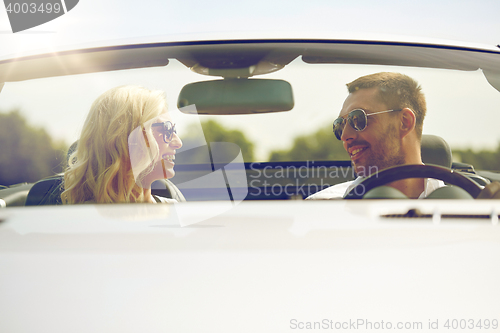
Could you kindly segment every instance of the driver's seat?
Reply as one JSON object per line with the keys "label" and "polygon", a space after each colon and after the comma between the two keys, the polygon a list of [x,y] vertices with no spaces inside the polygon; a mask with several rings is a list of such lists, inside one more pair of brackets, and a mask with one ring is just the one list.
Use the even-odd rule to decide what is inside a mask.
{"label": "driver's seat", "polygon": [[421,146],[421,152],[422,162],[425,164],[432,164],[442,166],[447,168],[451,168],[452,164],[452,154],[451,149],[447,142],[442,138],[438,136],[434,135],[422,135]]}

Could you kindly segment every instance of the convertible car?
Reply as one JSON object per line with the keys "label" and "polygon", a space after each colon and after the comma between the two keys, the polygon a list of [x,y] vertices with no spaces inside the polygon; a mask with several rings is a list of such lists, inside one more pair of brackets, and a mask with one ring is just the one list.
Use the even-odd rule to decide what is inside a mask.
{"label": "convertible car", "polygon": [[[194,39],[143,43],[131,41],[0,60],[0,332],[273,332],[337,330],[462,331],[497,331],[500,318],[500,270],[495,263],[500,250],[499,201],[475,199],[487,183],[500,180],[500,47],[439,42],[327,39],[212,39]],[[75,149],[81,127],[93,101],[105,90],[128,83],[165,91],[170,112],[184,146],[176,153],[174,178],[154,182],[152,191],[157,195],[178,200],[175,204],[62,205],[63,173],[68,164],[68,150]],[[342,200],[303,200],[316,192],[356,177],[347,154],[331,129],[348,94],[346,84],[363,75],[380,72],[404,73],[420,83],[428,103],[421,149],[424,166],[406,166],[382,171],[364,182],[363,192],[355,189]],[[379,191],[380,187],[399,178],[437,178],[450,185],[449,190],[424,199],[414,200]]]}

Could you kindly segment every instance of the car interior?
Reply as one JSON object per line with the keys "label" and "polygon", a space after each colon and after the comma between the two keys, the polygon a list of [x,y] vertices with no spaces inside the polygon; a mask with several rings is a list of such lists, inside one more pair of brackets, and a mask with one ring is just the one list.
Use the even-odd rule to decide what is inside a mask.
{"label": "car interior", "polygon": [[[345,96],[345,82],[362,74],[381,70],[406,71],[411,75],[422,69],[422,78],[437,81],[427,72],[438,73],[449,71],[452,82],[456,73],[465,73],[464,83],[479,78],[491,85],[487,88],[498,94],[500,83],[495,66],[498,54],[458,47],[387,42],[323,41],[291,41],[268,40],[264,41],[239,41],[164,43],[137,45],[125,45],[43,55],[0,61],[0,82],[5,82],[1,96],[8,94],[24,84],[38,84],[48,77],[55,86],[78,87],[80,78],[91,90],[92,84],[100,89],[131,82],[147,85],[147,78],[154,78],[153,85],[165,90],[170,99],[169,107],[177,107],[179,124],[196,119],[213,119],[253,131],[251,136],[264,142],[289,146],[294,137],[281,135],[310,133],[314,126],[330,126]],[[244,159],[244,178],[232,183],[233,175],[242,170],[227,166],[240,154],[238,149],[223,148],[228,155],[217,159],[212,146],[207,143],[191,145],[185,139],[185,146],[178,154],[175,178],[156,182],[152,190],[153,194],[182,201],[231,200],[237,197],[247,200],[277,200],[302,199],[329,186],[356,178],[348,160],[327,158],[311,159],[306,156],[301,160],[274,161],[262,155],[252,160]],[[425,132],[439,135],[423,134],[421,151],[423,163],[447,169],[449,174],[460,174],[468,179],[471,190],[462,191],[451,186],[430,199],[471,199],[476,191],[493,180],[500,180],[500,175],[494,172],[480,173],[466,161],[456,161],[446,133],[437,129],[446,129],[438,121]],[[63,186],[63,174],[58,173],[30,183],[8,186],[0,190],[0,201],[3,206],[61,205],[60,193]],[[222,169],[225,181],[214,186],[209,181],[197,187],[194,181]],[[403,199],[396,193],[391,193],[382,188],[364,197],[374,199]],[[440,109],[451,99],[444,93],[443,101],[435,102],[433,94],[429,99],[432,109]],[[199,153],[208,156],[202,163],[182,162]],[[293,177],[297,174],[272,174],[292,169],[306,172],[308,177]],[[287,184],[287,191],[272,191],[273,183],[265,184],[269,177],[276,184]],[[322,169],[339,171],[333,180],[327,172],[316,172]],[[85,113],[89,104],[81,103],[77,107]],[[288,117],[278,122],[274,119],[282,115]],[[446,180],[451,185],[455,185],[453,177]],[[333,82],[337,85],[334,92],[330,92]],[[15,102],[22,103],[22,96],[18,96]],[[395,179],[393,174],[385,182]]]}
{"label": "car interior", "polygon": [[[64,175],[60,174],[55,176],[44,179],[37,182],[30,187],[28,192],[25,190],[19,193],[1,199],[9,203],[14,206],[17,202],[22,203],[26,206],[51,205],[58,205],[62,204],[60,195],[62,191]],[[438,136],[430,135],[424,135],[422,139],[422,160],[427,165],[436,165],[453,170],[457,170],[471,179],[480,185],[484,186],[490,182],[489,180],[476,174],[470,165],[467,166],[467,172],[462,171],[465,165],[463,163],[459,164],[459,169],[453,166],[450,147],[445,140]],[[175,199],[179,202],[186,201],[185,197],[176,185],[167,179],[158,181],[153,184],[152,193],[163,197]],[[457,187],[451,187],[441,193],[439,192],[429,198],[431,199],[473,199],[470,195],[465,194]],[[404,199],[396,192],[392,192],[389,188],[385,187],[375,192],[373,191],[366,194],[364,198],[373,199]],[[246,200],[263,200],[290,199],[287,194],[272,196],[260,196],[255,193],[249,193]],[[213,199],[214,193],[221,189],[206,189],[206,195]],[[294,192],[298,194],[295,198],[303,199],[297,187],[289,192]],[[179,176],[184,178],[188,177],[189,171],[181,171]],[[269,163],[260,163],[259,167],[263,169],[270,164]],[[338,167],[348,169],[352,168],[343,163]],[[247,167],[247,174],[250,176],[251,169]],[[198,188],[196,191],[201,198],[202,194]],[[352,179],[347,178],[340,181],[347,181]],[[312,193],[307,193],[307,195],[313,194],[317,189]],[[282,162],[284,167],[288,166]]]}

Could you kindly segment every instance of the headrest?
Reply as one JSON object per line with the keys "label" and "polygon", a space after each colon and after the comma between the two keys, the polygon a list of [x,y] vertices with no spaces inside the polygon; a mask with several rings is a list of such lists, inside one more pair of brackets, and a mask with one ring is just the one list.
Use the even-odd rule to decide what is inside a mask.
{"label": "headrest", "polygon": [[422,162],[425,164],[432,164],[442,166],[447,168],[451,168],[452,162],[452,153],[450,147],[446,141],[442,138],[438,136],[432,135],[423,135],[421,143],[421,150]]}

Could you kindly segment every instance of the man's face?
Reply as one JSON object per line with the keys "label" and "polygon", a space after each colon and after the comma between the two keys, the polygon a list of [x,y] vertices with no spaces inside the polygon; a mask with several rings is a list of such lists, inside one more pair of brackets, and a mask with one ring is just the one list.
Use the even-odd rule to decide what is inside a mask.
{"label": "man's face", "polygon": [[[357,174],[361,176],[367,176],[373,173],[392,166],[404,164],[404,156],[401,150],[401,143],[398,128],[398,117],[394,115],[390,112],[367,117],[367,127],[362,131],[357,131],[346,122],[341,138],[345,149],[349,154],[354,168]],[[388,110],[387,106],[377,98],[378,88],[371,88],[369,89],[361,89],[351,94],[346,98],[339,116],[346,118],[349,112],[356,109],[364,109],[367,115],[373,113]]]}

